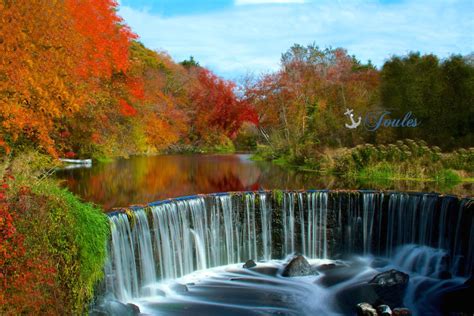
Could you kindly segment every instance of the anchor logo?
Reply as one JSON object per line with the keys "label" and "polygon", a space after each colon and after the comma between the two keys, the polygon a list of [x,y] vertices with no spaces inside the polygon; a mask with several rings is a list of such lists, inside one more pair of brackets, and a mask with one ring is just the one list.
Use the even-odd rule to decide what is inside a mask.
{"label": "anchor logo", "polygon": [[347,109],[344,115],[347,115],[351,120],[352,124],[345,124],[346,128],[353,129],[357,128],[360,125],[361,121],[361,117],[359,116],[357,123],[354,119],[353,109]]}

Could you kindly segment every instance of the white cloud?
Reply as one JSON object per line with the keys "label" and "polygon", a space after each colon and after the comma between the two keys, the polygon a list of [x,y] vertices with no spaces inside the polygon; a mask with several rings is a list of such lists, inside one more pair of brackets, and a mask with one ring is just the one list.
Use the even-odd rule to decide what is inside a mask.
{"label": "white cloud", "polygon": [[[141,38],[145,45],[153,49],[160,49],[168,51],[172,57],[179,61],[192,55],[203,65],[228,78],[234,78],[247,72],[256,72],[271,71],[278,68],[281,54],[295,43],[306,44],[314,42],[321,47],[343,47],[363,61],[370,59],[377,65],[382,65],[384,60],[395,54],[405,54],[410,51],[420,51],[424,53],[434,53],[442,57],[446,57],[453,53],[467,54],[474,50],[474,24],[471,14],[473,7],[471,0],[446,2],[427,0],[382,5],[373,0],[364,1],[360,0],[347,2],[309,2],[296,6],[263,5],[253,6],[239,5],[228,9],[203,14],[163,17],[146,10],[138,10],[125,6],[120,8],[120,13],[131,27]],[[243,2],[261,2],[266,0],[236,0]]]}

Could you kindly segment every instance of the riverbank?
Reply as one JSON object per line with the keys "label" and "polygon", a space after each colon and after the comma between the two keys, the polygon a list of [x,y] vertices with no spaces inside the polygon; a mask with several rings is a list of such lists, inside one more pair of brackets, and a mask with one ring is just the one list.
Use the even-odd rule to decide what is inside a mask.
{"label": "riverbank", "polygon": [[85,203],[66,189],[60,187],[58,181],[47,177],[49,171],[57,165],[48,157],[32,151],[2,162],[0,170],[1,185],[0,198],[0,271],[0,314],[5,315],[34,314],[82,314],[87,311],[88,304],[92,300],[94,286],[103,276],[103,265],[106,259],[106,245],[109,234],[108,221],[102,210],[91,204]]}
{"label": "riverbank", "polygon": [[252,159],[256,161],[270,161],[279,165],[304,171],[311,171],[333,176],[347,180],[375,182],[392,181],[406,181],[437,182],[455,185],[464,182],[474,182],[474,148],[464,149],[459,149],[455,151],[444,153],[436,146],[427,146],[426,142],[407,139],[393,144],[383,145],[374,145],[370,144],[360,145],[353,148],[323,149],[313,152],[314,156],[295,159],[284,153],[279,153],[267,147],[259,147]]}

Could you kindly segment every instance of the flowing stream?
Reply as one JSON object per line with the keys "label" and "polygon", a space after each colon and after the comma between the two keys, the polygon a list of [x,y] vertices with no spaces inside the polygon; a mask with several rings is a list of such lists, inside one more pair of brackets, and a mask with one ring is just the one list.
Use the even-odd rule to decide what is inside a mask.
{"label": "flowing stream", "polygon": [[[436,306],[429,302],[426,293],[436,294],[439,289],[462,284],[473,269],[474,227],[473,199],[424,193],[407,193],[372,191],[340,191],[262,192],[225,193],[185,197],[152,203],[145,207],[137,207],[112,213],[109,217],[112,235],[109,247],[109,261],[106,266],[106,293],[125,303],[130,302],[139,306],[142,312],[152,314],[177,315],[183,314],[196,315],[217,314],[234,315],[287,314],[292,315],[311,314],[316,315],[347,314],[353,307],[344,299],[343,290],[367,280],[381,271],[394,268],[410,274],[410,281],[403,303],[419,314],[430,312],[436,314]],[[336,276],[324,272],[305,277],[286,278],[281,276],[287,257],[296,253],[304,255],[314,267],[332,263],[345,268]],[[258,266],[254,270],[242,268],[242,263],[254,259]],[[442,273],[449,274],[449,278],[439,278]],[[420,299],[420,291],[426,294]]]}

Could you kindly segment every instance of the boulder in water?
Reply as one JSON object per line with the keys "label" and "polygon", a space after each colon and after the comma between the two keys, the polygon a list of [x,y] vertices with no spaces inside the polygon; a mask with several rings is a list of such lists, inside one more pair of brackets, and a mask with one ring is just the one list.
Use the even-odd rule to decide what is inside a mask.
{"label": "boulder in water", "polygon": [[395,316],[410,316],[412,315],[411,311],[407,308],[403,308],[399,307],[401,308],[394,308],[392,311],[392,315]]}
{"label": "boulder in water", "polygon": [[393,270],[386,271],[378,274],[368,283],[372,284],[376,284],[380,286],[388,287],[393,286],[407,286],[409,279],[409,275],[405,273],[392,269]]}
{"label": "boulder in water", "polygon": [[403,306],[403,300],[405,289],[407,288],[409,280],[409,275],[405,273],[393,269],[388,271],[380,273],[373,278],[368,284],[372,285],[375,292],[378,296],[380,302],[393,308]]}
{"label": "boulder in water", "polygon": [[381,316],[392,316],[392,312],[391,308],[387,305],[379,305],[377,308],[378,315]]}
{"label": "boulder in water", "polygon": [[334,263],[326,263],[328,264],[323,264],[319,265],[314,268],[315,269],[321,272],[323,272],[337,268],[337,265]]}
{"label": "boulder in water", "polygon": [[358,316],[377,316],[377,312],[376,310],[371,304],[367,303],[358,303],[356,307]]}
{"label": "boulder in water", "polygon": [[102,302],[98,305],[94,306],[92,310],[90,311],[89,315],[98,316],[112,316],[116,315],[131,316],[136,316],[140,314],[140,310],[139,307],[133,304],[124,304],[121,302],[114,299],[107,299]]}
{"label": "boulder in water", "polygon": [[390,270],[376,275],[367,283],[362,283],[342,289],[336,296],[341,309],[345,313],[349,313],[358,302],[366,302],[373,305],[387,305],[393,308],[403,306],[403,299],[405,290],[408,284],[409,276],[405,273],[394,270]]}
{"label": "boulder in water", "polygon": [[130,309],[132,311],[136,314],[134,315],[139,315],[140,313],[140,308],[136,305],[131,303],[127,303],[129,304],[126,304]]}
{"label": "boulder in water", "polygon": [[251,268],[256,267],[256,263],[252,260],[247,260],[243,266],[243,268],[247,269]]}
{"label": "boulder in water", "polygon": [[293,257],[290,262],[286,265],[282,274],[284,277],[288,277],[303,276],[311,275],[313,271],[312,270],[311,266],[307,260],[303,257],[303,256],[300,255]]}

